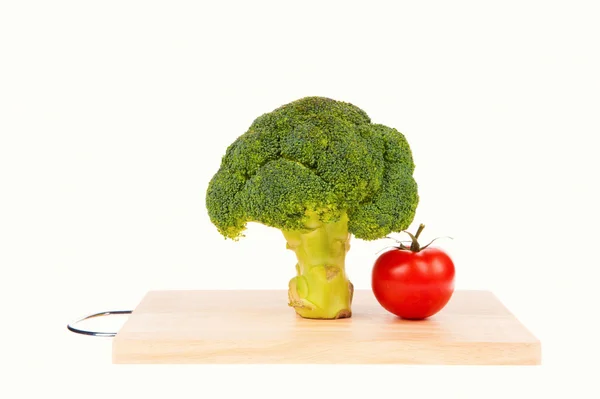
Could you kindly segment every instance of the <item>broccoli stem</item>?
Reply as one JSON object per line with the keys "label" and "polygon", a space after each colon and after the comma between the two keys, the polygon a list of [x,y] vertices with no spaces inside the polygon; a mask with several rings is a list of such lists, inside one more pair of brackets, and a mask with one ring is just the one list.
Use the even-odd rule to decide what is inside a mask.
{"label": "broccoli stem", "polygon": [[350,235],[348,231],[348,218],[345,212],[337,222],[324,223],[320,222],[316,214],[310,214],[310,221],[306,224],[307,230],[291,230],[282,231],[287,242],[287,248],[295,252],[298,262],[296,266],[297,276],[291,279],[289,285],[289,306],[294,307],[297,314],[305,318],[316,319],[334,319],[351,317],[351,305],[353,293],[353,286],[346,276],[345,269],[345,260],[346,254],[350,248]]}

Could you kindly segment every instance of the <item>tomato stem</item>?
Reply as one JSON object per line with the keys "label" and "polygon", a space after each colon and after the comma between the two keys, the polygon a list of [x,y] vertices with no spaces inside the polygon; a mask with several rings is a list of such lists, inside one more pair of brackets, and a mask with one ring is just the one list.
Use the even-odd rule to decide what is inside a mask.
{"label": "tomato stem", "polygon": [[438,237],[434,239],[425,246],[421,246],[418,239],[423,230],[424,230],[425,226],[424,224],[420,224],[415,234],[414,235],[408,231],[402,231],[411,237],[411,244],[409,247],[404,245],[403,242],[395,238],[389,236],[385,238],[392,239],[396,241],[398,245],[396,248],[403,250],[409,250],[413,252],[419,252],[427,248],[435,241],[440,238],[448,238],[452,239],[452,237]]}
{"label": "tomato stem", "polygon": [[425,225],[424,224],[420,224],[420,225],[415,235],[415,238],[418,239],[419,237],[419,236],[425,227]]}
{"label": "tomato stem", "polygon": [[415,235],[407,231],[404,232],[409,235],[412,241],[412,243],[410,247],[410,251],[415,252],[419,252],[421,249],[420,245],[418,241],[418,238],[420,234],[423,230],[425,226],[424,224],[420,224],[420,225]]}

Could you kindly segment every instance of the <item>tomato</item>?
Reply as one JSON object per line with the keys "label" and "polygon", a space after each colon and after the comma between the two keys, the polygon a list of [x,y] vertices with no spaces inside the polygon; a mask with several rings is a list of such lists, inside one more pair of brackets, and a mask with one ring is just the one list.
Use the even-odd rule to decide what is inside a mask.
{"label": "tomato", "polygon": [[441,249],[427,246],[420,248],[417,239],[424,226],[421,225],[416,235],[409,234],[413,240],[413,244],[408,248],[402,245],[381,254],[376,260],[372,272],[372,290],[378,302],[388,311],[402,318],[409,319],[425,319],[437,313],[446,306],[454,292],[455,268],[452,260],[448,254]]}

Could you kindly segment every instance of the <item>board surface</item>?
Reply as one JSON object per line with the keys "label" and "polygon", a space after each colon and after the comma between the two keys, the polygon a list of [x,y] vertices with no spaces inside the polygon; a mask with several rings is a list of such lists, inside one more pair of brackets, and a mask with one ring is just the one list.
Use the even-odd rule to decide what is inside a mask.
{"label": "board surface", "polygon": [[350,319],[328,320],[310,320],[299,317],[287,304],[287,291],[237,290],[205,291],[149,291],[113,339],[113,363],[298,363],[397,364],[524,365],[541,364],[541,346],[539,341],[512,315],[492,293],[485,291],[456,291],[445,308],[429,319],[420,321],[402,320],[384,310],[369,290],[356,290],[352,306],[353,315]]}

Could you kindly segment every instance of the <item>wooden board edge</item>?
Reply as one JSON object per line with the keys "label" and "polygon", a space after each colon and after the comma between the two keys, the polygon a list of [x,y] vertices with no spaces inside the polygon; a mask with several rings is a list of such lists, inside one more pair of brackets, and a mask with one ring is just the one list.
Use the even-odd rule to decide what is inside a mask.
{"label": "wooden board edge", "polygon": [[[457,351],[452,344],[433,347],[430,343],[423,346],[422,350],[413,348],[412,353],[420,352],[424,355],[418,358],[410,357],[403,357],[400,351],[397,356],[363,355],[356,357],[351,355],[333,360],[328,355],[320,356],[304,356],[294,353],[286,358],[267,351],[253,356],[237,354],[223,355],[218,351],[214,352],[210,350],[203,353],[196,352],[192,347],[201,342],[190,345],[190,350],[187,356],[181,354],[182,349],[177,343],[167,340],[156,346],[156,340],[147,341],[138,339],[132,340],[125,339],[116,343],[113,347],[112,364],[162,364],[166,365],[189,364],[240,364],[245,365],[268,364],[312,364],[333,365],[337,364],[354,365],[390,365],[477,366],[541,366],[541,347],[539,342],[507,343],[494,343],[482,342],[470,344],[469,348],[462,348]],[[363,347],[355,353],[369,354],[369,342],[358,342],[356,347]],[[161,352],[157,352],[152,349],[157,346],[163,348]],[[344,350],[335,350],[340,354]],[[164,348],[170,349],[164,353]]]}
{"label": "wooden board edge", "polygon": [[541,360],[541,342],[534,332],[526,326],[516,314],[509,309],[507,305],[502,301],[500,297],[493,292],[492,291],[488,291],[501,306],[516,320],[521,327],[529,336],[532,343],[536,343],[539,346],[540,354],[539,356]]}

